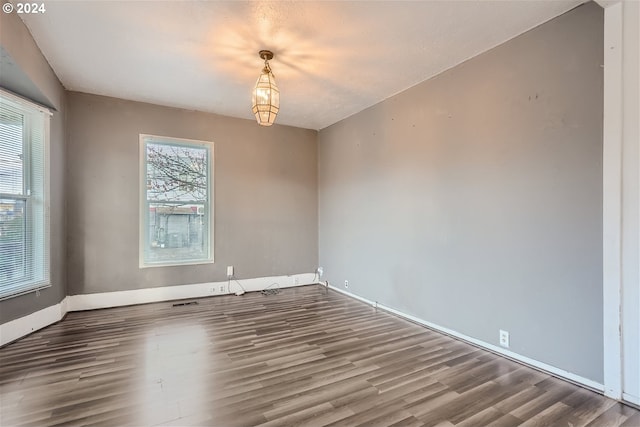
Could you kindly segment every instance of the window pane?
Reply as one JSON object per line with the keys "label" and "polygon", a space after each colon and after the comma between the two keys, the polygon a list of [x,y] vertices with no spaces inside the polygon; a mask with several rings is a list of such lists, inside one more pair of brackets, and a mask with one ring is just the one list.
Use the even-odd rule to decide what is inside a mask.
{"label": "window pane", "polygon": [[0,199],[0,276],[4,284],[14,284],[22,282],[28,279],[27,272],[27,238],[26,203],[22,200]]}
{"label": "window pane", "polygon": [[211,212],[209,196],[211,183],[210,170],[211,149],[207,143],[188,142],[166,138],[142,136],[144,158],[143,161],[144,173],[141,185],[144,193],[141,202],[143,212],[141,230],[143,234],[141,238],[143,256],[142,265],[161,265],[212,261],[210,220]]}
{"label": "window pane", "polygon": [[177,263],[198,260],[208,260],[208,224],[205,204],[191,204],[171,205],[160,203],[150,203],[147,213],[148,241],[146,261],[152,263]]}
{"label": "window pane", "polygon": [[0,193],[19,194],[23,194],[23,123],[24,119],[22,115],[6,108],[0,109]]}
{"label": "window pane", "polygon": [[0,91],[0,299],[4,299],[45,287],[50,285],[49,270],[49,224],[47,212],[49,208],[47,178],[48,160],[47,155],[49,120],[49,114],[38,107],[1,90]]}
{"label": "window pane", "polygon": [[147,163],[147,201],[206,201],[208,192],[207,185],[207,173],[208,169],[207,160],[207,149],[189,146],[148,143],[146,147]]}

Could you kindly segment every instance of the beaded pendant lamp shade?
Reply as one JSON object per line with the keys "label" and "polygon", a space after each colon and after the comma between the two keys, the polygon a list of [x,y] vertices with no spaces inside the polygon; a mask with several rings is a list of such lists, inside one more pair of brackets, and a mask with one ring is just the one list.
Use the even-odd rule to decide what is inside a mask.
{"label": "beaded pendant lamp shade", "polygon": [[260,50],[259,55],[264,61],[264,66],[253,91],[252,100],[252,110],[258,123],[263,126],[270,126],[274,123],[279,110],[279,91],[268,61],[272,59],[274,55],[271,51],[265,50]]}

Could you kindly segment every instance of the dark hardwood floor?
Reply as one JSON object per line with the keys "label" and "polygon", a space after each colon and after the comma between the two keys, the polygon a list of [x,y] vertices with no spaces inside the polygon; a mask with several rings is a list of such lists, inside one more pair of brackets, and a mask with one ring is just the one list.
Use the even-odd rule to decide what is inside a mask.
{"label": "dark hardwood floor", "polygon": [[197,299],[198,304],[173,307],[171,302],[71,313],[64,320],[0,349],[0,426],[20,425],[190,426],[197,425],[236,426],[344,425],[385,426],[640,426],[640,412],[592,392],[398,318],[318,285],[283,290],[279,294],[266,296],[258,293]]}

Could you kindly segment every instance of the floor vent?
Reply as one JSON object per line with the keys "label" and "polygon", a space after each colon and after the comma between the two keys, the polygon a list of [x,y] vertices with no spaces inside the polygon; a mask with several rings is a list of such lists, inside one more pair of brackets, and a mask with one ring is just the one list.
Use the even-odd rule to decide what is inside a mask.
{"label": "floor vent", "polygon": [[188,302],[175,303],[171,306],[175,307],[182,306],[194,305],[198,305],[198,302],[196,301],[190,301]]}

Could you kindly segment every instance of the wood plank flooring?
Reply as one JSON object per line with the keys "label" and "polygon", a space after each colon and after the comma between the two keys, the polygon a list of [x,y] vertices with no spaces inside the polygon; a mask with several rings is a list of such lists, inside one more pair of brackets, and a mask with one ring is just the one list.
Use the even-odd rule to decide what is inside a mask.
{"label": "wood plank flooring", "polygon": [[173,307],[171,302],[71,313],[62,321],[0,349],[0,426],[102,425],[107,426],[257,426],[544,426],[640,426],[640,412],[597,394],[406,321],[318,285],[285,289],[277,295],[248,294],[197,299],[198,304]]}

